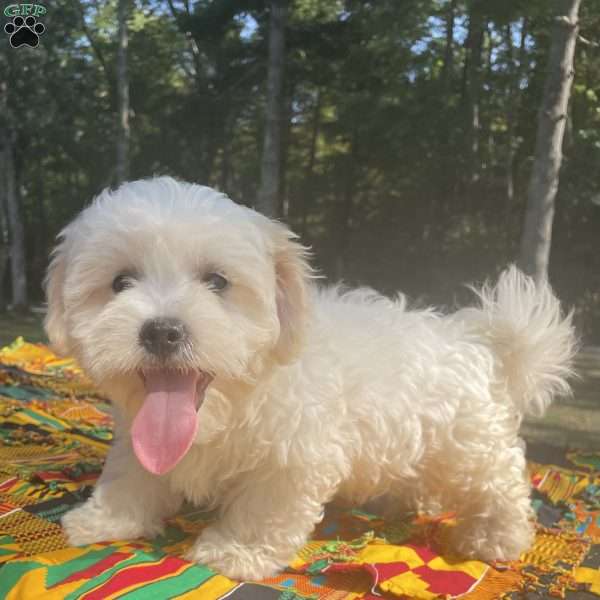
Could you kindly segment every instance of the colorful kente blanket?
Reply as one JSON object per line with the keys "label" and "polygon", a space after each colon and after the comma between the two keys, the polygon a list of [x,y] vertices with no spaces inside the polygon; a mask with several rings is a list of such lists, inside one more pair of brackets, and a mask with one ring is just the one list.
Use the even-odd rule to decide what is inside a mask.
{"label": "colorful kente blanket", "polygon": [[156,539],[121,540],[69,548],[60,528],[60,519],[67,510],[89,497],[110,444],[112,423],[109,408],[72,360],[60,360],[44,346],[29,344],[20,339],[0,351],[0,598],[5,600],[56,599],[137,599],[326,600],[392,598],[490,600],[494,598],[521,597],[525,591],[561,597],[570,589],[584,589],[600,595],[600,571],[592,547],[600,542],[600,454],[569,453],[559,465],[529,463],[534,493],[533,503],[539,521],[535,546],[517,562],[491,565],[452,557],[445,542],[453,523],[452,514],[429,519],[418,515],[391,522],[357,509],[331,505],[313,535],[281,575],[259,582],[235,582],[206,567],[181,558],[188,546],[213,516],[189,506],[169,522],[164,536]]}

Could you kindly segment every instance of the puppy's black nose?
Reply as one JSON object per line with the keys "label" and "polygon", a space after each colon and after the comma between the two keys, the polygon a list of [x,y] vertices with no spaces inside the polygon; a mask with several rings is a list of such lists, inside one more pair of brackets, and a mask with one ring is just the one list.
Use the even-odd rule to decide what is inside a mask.
{"label": "puppy's black nose", "polygon": [[186,330],[182,322],[175,318],[163,317],[159,317],[145,322],[140,331],[139,337],[141,345],[149,352],[161,358],[166,358],[178,350],[184,345],[188,338]]}

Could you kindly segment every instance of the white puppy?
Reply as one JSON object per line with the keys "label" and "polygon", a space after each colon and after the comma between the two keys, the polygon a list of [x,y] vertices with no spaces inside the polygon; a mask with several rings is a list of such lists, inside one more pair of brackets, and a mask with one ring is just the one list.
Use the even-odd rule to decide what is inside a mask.
{"label": "white puppy", "polygon": [[388,299],[371,290],[317,289],[312,283],[306,253],[289,230],[209,188],[160,178],[126,184],[101,195],[61,233],[47,277],[49,339],[59,352],[72,354],[112,401],[116,412],[115,440],[92,498],[62,519],[71,544],[159,534],[164,519],[174,514],[183,501],[219,507],[219,519],[202,532],[188,556],[234,578],[263,578],[279,571],[305,542],[330,499],[340,495],[358,504],[383,497],[391,509],[404,510],[411,502],[457,510],[458,523],[452,538],[457,552],[483,559],[515,559],[531,542],[533,530],[523,447],[517,432],[523,413],[541,413],[555,393],[565,393],[575,342],[570,317],[562,318],[558,302],[546,285],[537,287],[513,267],[504,273],[496,287],[480,289],[478,306],[444,317],[432,310],[408,311],[404,298]]}

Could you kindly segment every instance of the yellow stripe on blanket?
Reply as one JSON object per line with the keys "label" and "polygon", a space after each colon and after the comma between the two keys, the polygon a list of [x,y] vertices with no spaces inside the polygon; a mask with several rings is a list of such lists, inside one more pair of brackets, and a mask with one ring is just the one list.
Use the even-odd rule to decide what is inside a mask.
{"label": "yellow stripe on blanket", "polygon": [[577,583],[584,584],[588,584],[587,590],[600,596],[600,570],[587,567],[577,567],[574,572],[574,577]]}

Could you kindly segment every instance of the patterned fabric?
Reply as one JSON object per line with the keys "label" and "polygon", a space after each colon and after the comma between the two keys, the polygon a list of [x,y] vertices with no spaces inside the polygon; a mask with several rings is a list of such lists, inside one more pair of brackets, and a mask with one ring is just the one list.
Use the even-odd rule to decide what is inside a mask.
{"label": "patterned fabric", "polygon": [[518,562],[492,565],[451,557],[445,542],[454,522],[451,514],[430,518],[420,516],[390,522],[363,511],[331,505],[308,543],[291,562],[286,572],[261,582],[237,582],[181,557],[212,516],[188,505],[167,524],[165,535],[153,540],[121,540],[74,548],[67,545],[59,523],[65,512],[88,497],[101,470],[112,435],[112,422],[107,405],[72,360],[57,359],[45,346],[28,344],[21,339],[0,351],[0,597],[7,600],[54,599],[82,600],[120,598],[131,600],[161,598],[217,600],[329,600],[389,598],[491,600],[527,590],[547,591],[563,598],[566,590],[578,587],[600,594],[599,566],[588,564],[591,544],[600,541],[600,474],[596,467],[600,460],[597,455],[569,455],[576,467],[571,470],[540,464],[530,464],[532,483],[537,492],[533,502],[540,524],[534,547]]}
{"label": "patterned fabric", "polygon": [[542,465],[530,464],[530,474],[533,487],[544,495],[554,504],[566,501],[578,495],[589,483],[589,479],[586,473],[579,473],[550,465]]}
{"label": "patterned fabric", "polygon": [[372,590],[374,594],[380,591],[389,592],[397,596],[407,596],[420,600],[430,600],[439,596],[457,597],[474,589],[483,578],[489,567],[483,563],[476,561],[450,562],[426,546],[412,544],[392,545],[381,539],[375,538],[371,532],[358,540],[347,543],[330,542],[311,548],[290,565],[295,569],[313,574],[320,573],[343,572],[361,570],[370,575],[374,584]]}

